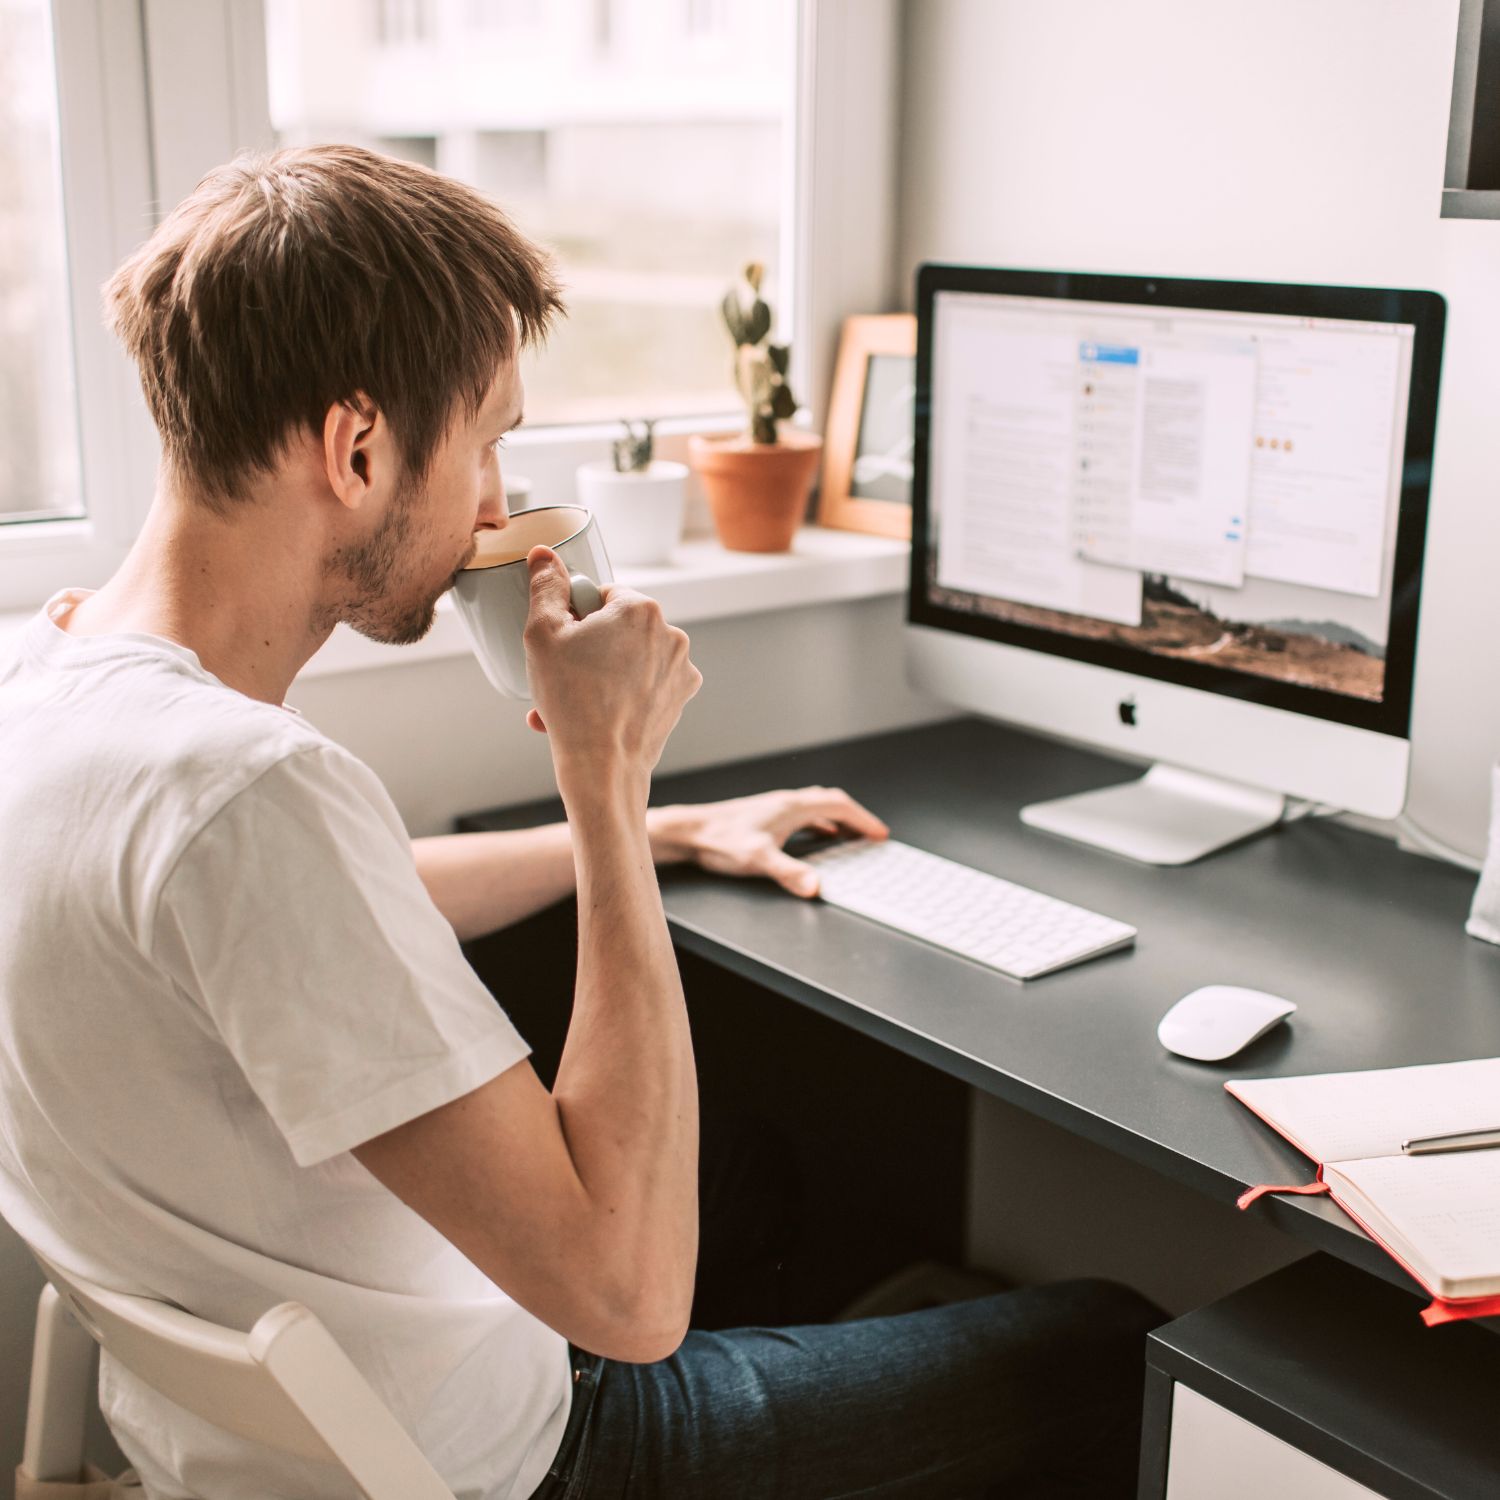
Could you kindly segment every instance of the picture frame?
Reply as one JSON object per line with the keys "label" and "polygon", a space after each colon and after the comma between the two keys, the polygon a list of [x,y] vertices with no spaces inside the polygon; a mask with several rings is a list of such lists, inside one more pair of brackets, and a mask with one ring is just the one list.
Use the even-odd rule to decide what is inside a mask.
{"label": "picture frame", "polygon": [[916,320],[910,313],[850,316],[843,324],[824,437],[824,455],[817,524],[901,539],[910,539],[912,458],[914,423]]}

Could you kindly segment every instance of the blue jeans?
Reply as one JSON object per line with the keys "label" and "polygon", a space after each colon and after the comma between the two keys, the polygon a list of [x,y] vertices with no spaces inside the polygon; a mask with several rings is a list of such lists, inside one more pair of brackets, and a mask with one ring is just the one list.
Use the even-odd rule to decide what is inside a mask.
{"label": "blue jeans", "polygon": [[1163,1318],[1151,1304],[1125,1288],[1101,1281],[1077,1281],[1014,1291],[897,1316],[826,1325],[690,1332],[676,1354],[652,1365],[630,1365],[574,1350],[574,1403],[557,1458],[533,1500],[610,1500],[623,1496],[686,1500],[834,1500],[838,1497],[1076,1497],[1096,1500],[1134,1497],[1146,1332]]}

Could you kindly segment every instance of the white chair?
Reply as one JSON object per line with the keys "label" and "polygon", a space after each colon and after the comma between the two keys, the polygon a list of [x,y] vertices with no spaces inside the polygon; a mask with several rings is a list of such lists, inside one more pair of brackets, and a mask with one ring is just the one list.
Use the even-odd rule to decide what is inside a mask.
{"label": "white chair", "polygon": [[49,1282],[39,1301],[22,1468],[25,1478],[76,1482],[82,1473],[84,1428],[93,1382],[92,1340],[164,1396],[212,1424],[285,1453],[339,1466],[370,1500],[454,1500],[453,1494],[312,1312],[291,1301],[268,1310],[247,1334],[218,1326],[156,1299],[118,1293],[66,1274],[37,1253]]}

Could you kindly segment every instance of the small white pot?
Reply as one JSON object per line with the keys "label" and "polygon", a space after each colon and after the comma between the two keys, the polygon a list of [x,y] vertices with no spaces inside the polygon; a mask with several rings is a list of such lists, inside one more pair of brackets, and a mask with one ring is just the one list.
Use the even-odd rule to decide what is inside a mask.
{"label": "small white pot", "polygon": [[656,459],[643,471],[620,473],[609,460],[585,463],[577,471],[577,501],[595,514],[611,560],[616,567],[663,565],[672,562],[672,552],[682,538],[685,519],[689,470],[684,463]]}

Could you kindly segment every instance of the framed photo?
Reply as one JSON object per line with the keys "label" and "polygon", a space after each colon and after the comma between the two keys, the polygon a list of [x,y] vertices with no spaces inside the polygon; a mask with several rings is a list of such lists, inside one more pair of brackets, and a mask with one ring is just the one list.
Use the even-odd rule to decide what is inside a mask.
{"label": "framed photo", "polygon": [[911,537],[911,495],[914,424],[916,319],[908,314],[853,316],[844,322],[826,425],[818,517],[819,525],[900,538]]}

